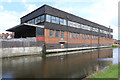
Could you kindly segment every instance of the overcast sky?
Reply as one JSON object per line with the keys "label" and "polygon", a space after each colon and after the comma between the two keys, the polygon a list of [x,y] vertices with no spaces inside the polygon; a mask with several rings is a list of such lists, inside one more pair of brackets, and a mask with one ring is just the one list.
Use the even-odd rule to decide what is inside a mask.
{"label": "overcast sky", "polygon": [[118,37],[118,1],[120,0],[0,0],[0,33],[5,32],[5,30],[14,26],[20,24],[20,18],[26,14],[36,9],[45,4],[47,4],[49,5],[65,11],[73,14],[78,16],[92,21],[105,26],[107,27],[111,26],[114,32],[113,33],[114,38],[117,39]]}

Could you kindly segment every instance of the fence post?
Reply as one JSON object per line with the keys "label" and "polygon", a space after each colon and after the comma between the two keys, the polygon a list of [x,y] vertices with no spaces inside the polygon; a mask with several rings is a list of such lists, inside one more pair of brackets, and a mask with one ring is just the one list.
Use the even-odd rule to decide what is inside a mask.
{"label": "fence post", "polygon": [[46,53],[46,47],[45,42],[42,46],[42,57],[45,57]]}

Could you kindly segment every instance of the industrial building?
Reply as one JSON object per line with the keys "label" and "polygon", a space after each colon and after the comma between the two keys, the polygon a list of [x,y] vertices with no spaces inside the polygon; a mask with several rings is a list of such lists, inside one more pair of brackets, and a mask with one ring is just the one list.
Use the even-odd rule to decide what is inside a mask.
{"label": "industrial building", "polygon": [[109,27],[106,27],[102,25],[96,23],[85,19],[72,14],[55,8],[48,5],[44,5],[39,8],[28,14],[22,17],[21,18],[21,23],[18,25],[7,30],[7,31],[14,32],[15,32],[14,38],[19,38],[36,37],[36,39],[41,45],[44,44],[45,44],[46,48],[49,49],[67,48],[85,47],[98,46],[109,46],[113,44],[113,34],[112,36],[113,31],[114,30]]}

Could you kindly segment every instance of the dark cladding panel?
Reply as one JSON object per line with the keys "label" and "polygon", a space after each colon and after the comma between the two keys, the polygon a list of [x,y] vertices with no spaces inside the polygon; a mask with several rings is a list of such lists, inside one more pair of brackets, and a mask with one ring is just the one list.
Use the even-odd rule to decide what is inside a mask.
{"label": "dark cladding panel", "polygon": [[55,8],[49,7],[51,6],[46,5],[45,8],[45,13],[48,14],[56,16],[63,18],[66,18],[67,14],[60,10]]}
{"label": "dark cladding panel", "polygon": [[44,14],[45,10],[44,6],[41,7],[30,13],[26,15],[21,18],[21,23],[23,23],[38,16]]}
{"label": "dark cladding panel", "polygon": [[40,41],[44,41],[45,40],[44,35],[44,29],[42,28],[37,27],[36,30],[36,40],[42,42]]}
{"label": "dark cladding panel", "polygon": [[42,28],[37,27],[36,30],[36,36],[44,36],[44,29]]}

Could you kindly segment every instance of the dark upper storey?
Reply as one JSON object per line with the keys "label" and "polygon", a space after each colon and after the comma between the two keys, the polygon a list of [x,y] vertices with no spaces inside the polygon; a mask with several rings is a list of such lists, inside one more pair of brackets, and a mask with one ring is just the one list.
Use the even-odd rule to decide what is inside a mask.
{"label": "dark upper storey", "polygon": [[[31,19],[32,19],[44,14],[47,14],[58,17],[68,20],[82,24],[87,24],[85,25],[91,26],[95,28],[98,28],[106,31],[113,32],[113,29],[108,28],[104,26],[90,21],[82,18],[74,15],[60,10],[47,5],[45,5],[41,6],[41,7],[26,15],[21,18],[21,23],[24,23]],[[102,34],[101,33],[101,37],[103,35],[104,36],[106,35]],[[56,26],[54,25],[50,24],[52,25],[50,26]],[[48,24],[47,22],[46,24]],[[58,24],[57,26],[59,26]],[[48,28],[47,26],[46,28]]]}

